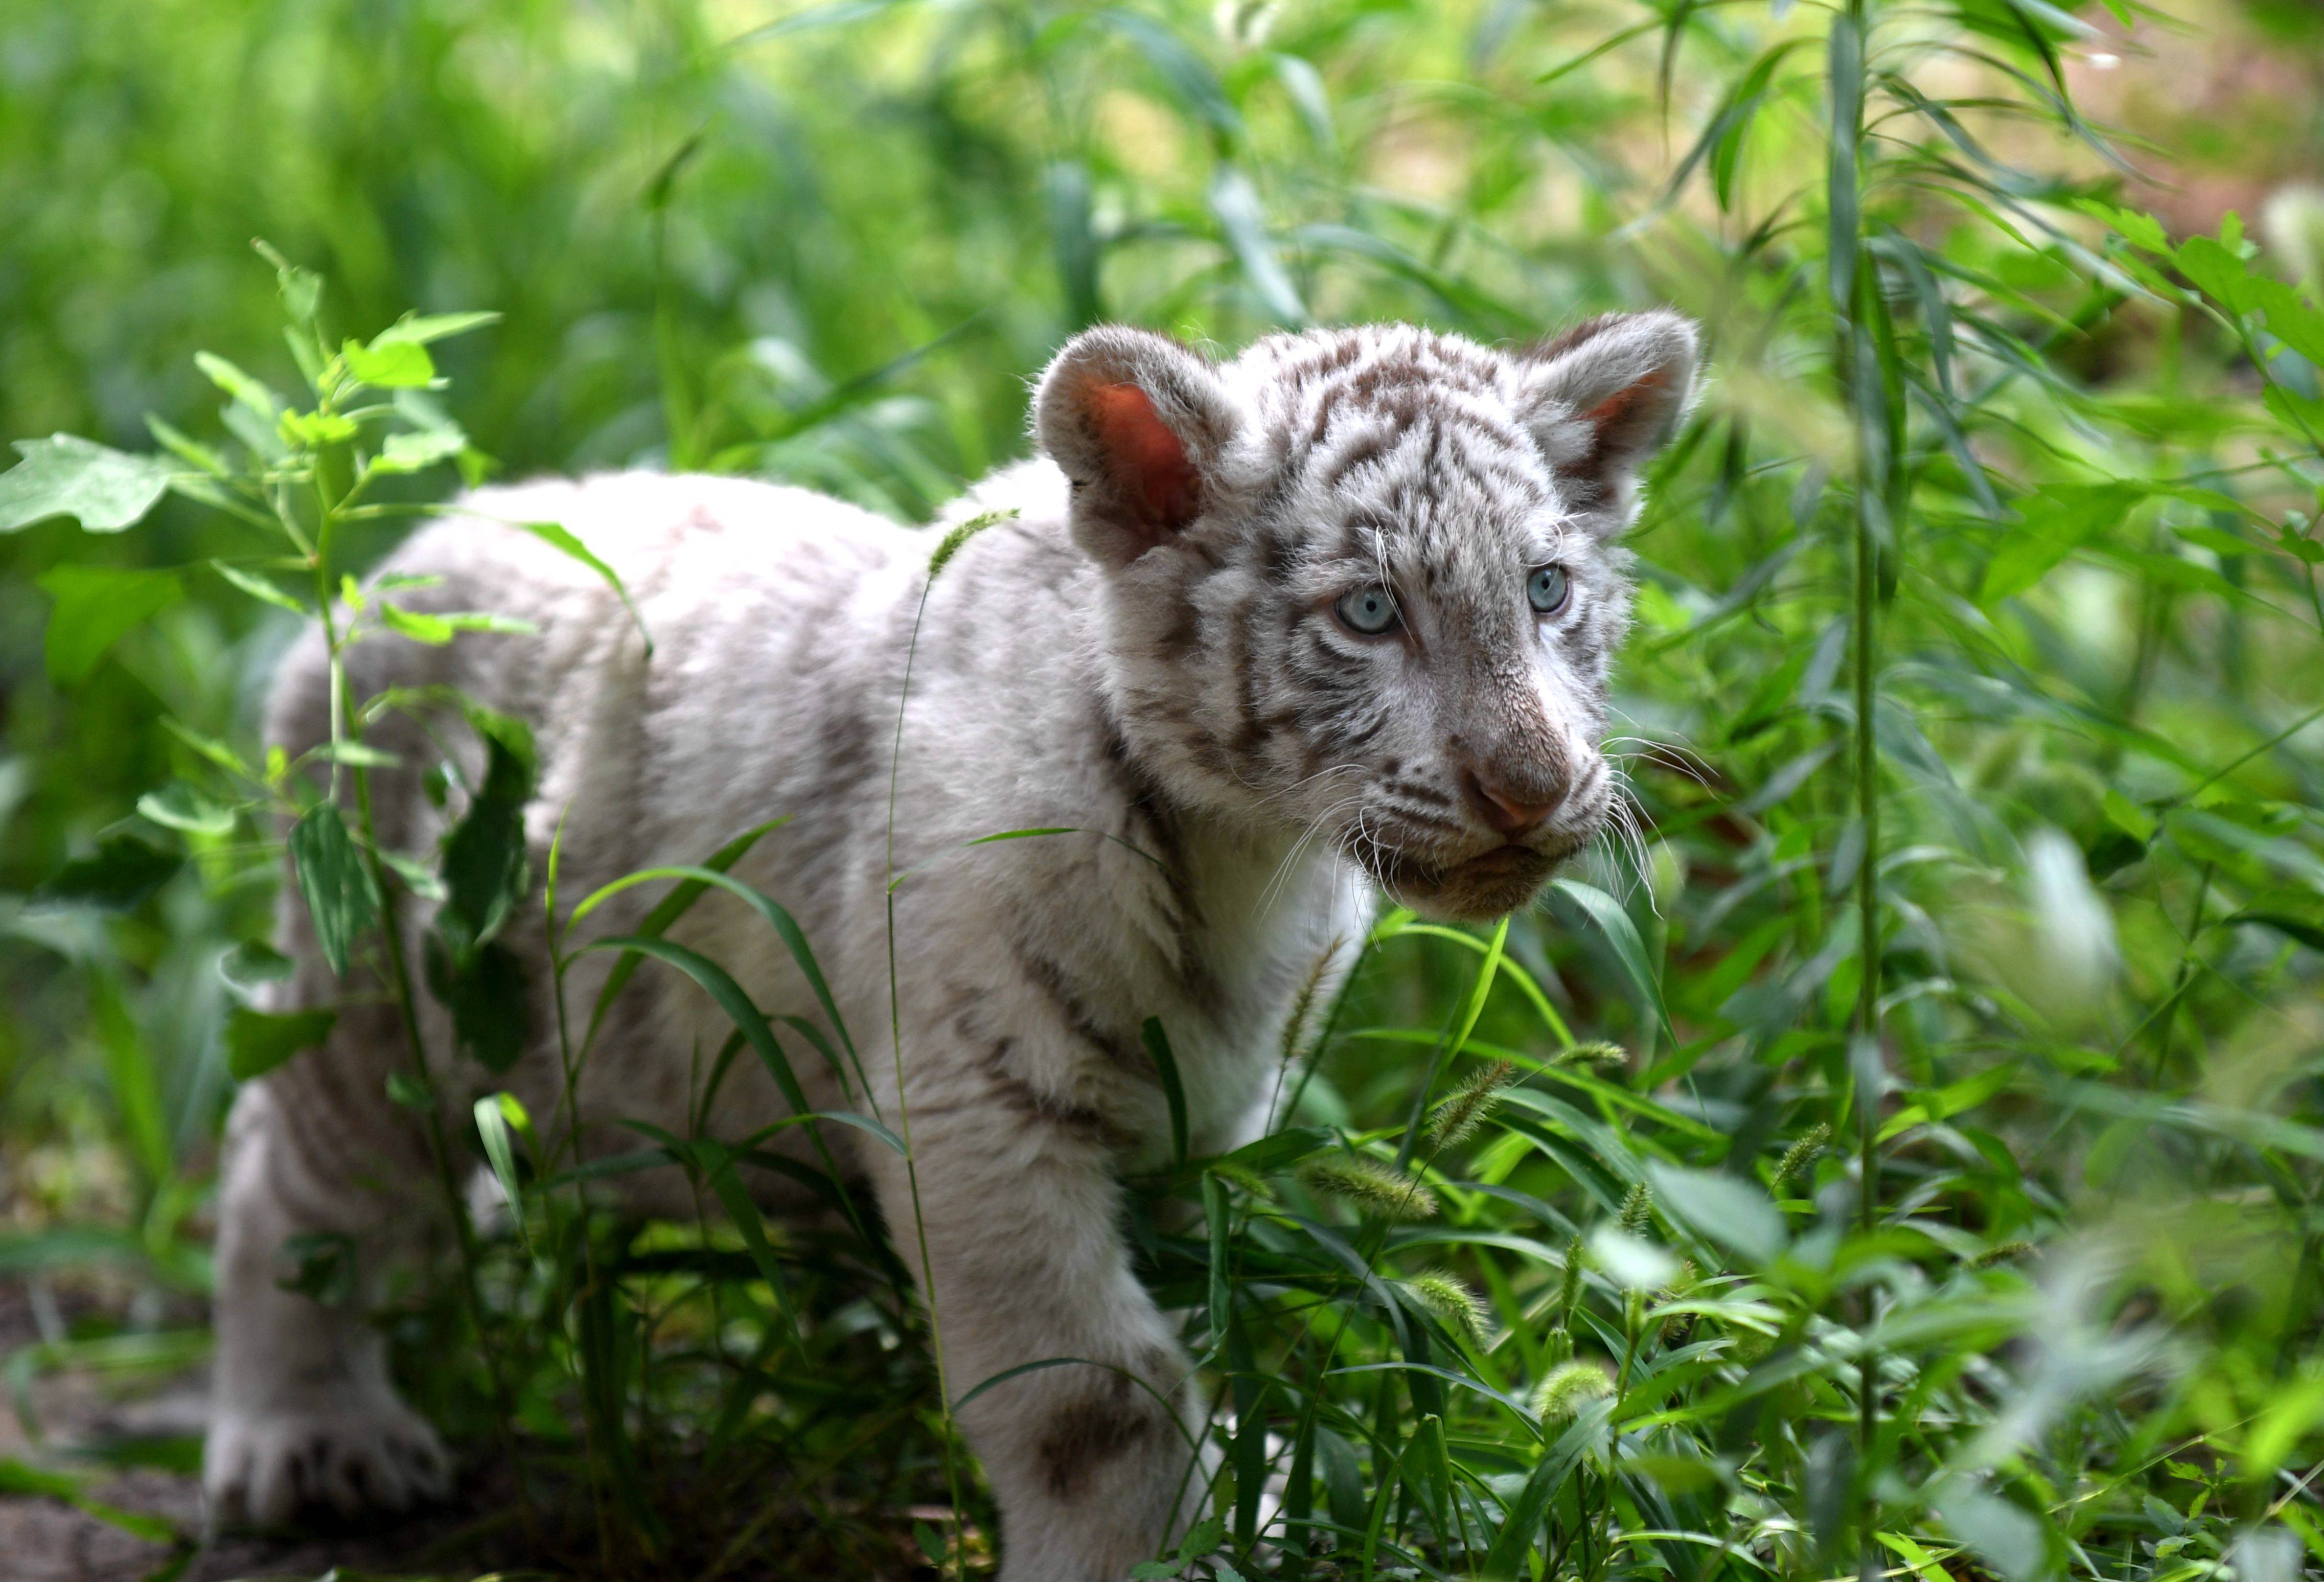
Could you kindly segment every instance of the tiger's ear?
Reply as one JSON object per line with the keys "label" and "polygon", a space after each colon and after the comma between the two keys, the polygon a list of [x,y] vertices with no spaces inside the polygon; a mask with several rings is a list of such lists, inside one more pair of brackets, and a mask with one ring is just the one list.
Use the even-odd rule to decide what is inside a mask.
{"label": "tiger's ear", "polygon": [[1519,415],[1560,479],[1580,485],[1586,508],[1612,511],[1627,521],[1637,472],[1669,439],[1692,395],[1700,338],[1694,323],[1674,312],[1655,310],[1601,316],[1515,356],[1520,377]]}
{"label": "tiger's ear", "polygon": [[1073,533],[1084,550],[1104,564],[1120,567],[1175,539],[1214,503],[1214,467],[1240,425],[1238,412],[1207,361],[1180,343],[1157,333],[1120,326],[1102,326],[1079,334],[1060,351],[1041,379],[1033,404],[1035,440],[1073,483]]}

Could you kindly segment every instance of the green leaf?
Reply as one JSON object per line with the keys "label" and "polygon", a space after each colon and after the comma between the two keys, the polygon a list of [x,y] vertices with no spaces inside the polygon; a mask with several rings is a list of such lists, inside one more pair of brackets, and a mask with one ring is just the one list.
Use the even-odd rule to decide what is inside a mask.
{"label": "green leaf", "polygon": [[1165,1031],[1158,1018],[1148,1017],[1141,1028],[1142,1041],[1154,1065],[1166,1099],[1172,1141],[1174,1164],[1184,1165],[1187,1158],[1189,1143],[1187,1106],[1178,1067]]}
{"label": "green leaf", "polygon": [[272,432],[287,405],[271,388],[224,358],[205,351],[197,351],[193,356],[198,368],[240,407],[262,422],[267,431]]}
{"label": "green leaf", "polygon": [[1264,208],[1257,190],[1247,174],[1231,164],[1221,164],[1211,187],[1207,200],[1246,278],[1268,314],[1284,324],[1303,325],[1311,321],[1311,316],[1288,273],[1285,269],[1268,234]]}
{"label": "green leaf", "polygon": [[2053,484],[2016,503],[2023,524],[2007,538],[1987,563],[1979,598],[1987,606],[2030,588],[2077,547],[2118,526],[2148,492],[2135,483],[2111,483],[2100,485]]}
{"label": "green leaf", "polygon": [[503,1092],[477,1098],[471,1110],[489,1165],[517,1222],[521,1237],[523,1234],[521,1191],[512,1134],[516,1127],[530,1128],[521,1104],[513,1096]]}
{"label": "green leaf", "polygon": [[209,562],[210,568],[236,588],[250,596],[304,618],[312,614],[310,607],[271,581],[225,561],[215,560]]}
{"label": "green leaf", "polygon": [[538,630],[532,624],[521,618],[475,612],[426,613],[407,611],[383,599],[375,605],[384,625],[401,635],[429,646],[439,646],[451,641],[461,631],[477,631],[508,634],[529,634]]}
{"label": "green leaf", "polygon": [[559,523],[546,522],[510,523],[595,572],[614,591],[639,632],[648,658],[654,652],[651,637],[620,576],[607,564],[588,550],[582,541]]}
{"label": "green leaf", "polygon": [[1611,1399],[1600,1399],[1584,1407],[1534,1467],[1514,1499],[1508,1503],[1506,1518],[1478,1572],[1490,1582],[1512,1582],[1524,1574],[1526,1553],[1542,1533],[1552,1502],[1574,1474],[1585,1453],[1602,1431],[1617,1403]]}
{"label": "green leaf", "polygon": [[2100,805],[2111,823],[2143,846],[2152,841],[2158,828],[2156,819],[2146,807],[2132,800],[2116,789],[2108,788]]}
{"label": "green leaf", "polygon": [[0,476],[0,532],[12,532],[56,516],[70,516],[87,532],[115,532],[133,526],[149,513],[169,486],[173,468],[160,458],[123,452],[69,434],[58,433],[46,439],[16,441],[23,460]]}
{"label": "green leaf", "polygon": [[806,1115],[810,1108],[786,1057],[763,1015],[726,970],[696,952],[660,938],[630,935],[597,939],[584,947],[584,952],[607,949],[640,952],[677,967],[706,991],[743,1035],[797,1115]]}
{"label": "green leaf", "polygon": [[436,1100],[432,1090],[410,1073],[400,1068],[389,1072],[384,1084],[390,1101],[405,1109],[423,1114],[434,1106]]}
{"label": "green leaf", "polygon": [[436,378],[435,366],[422,342],[409,338],[391,338],[392,331],[376,338],[369,347],[350,338],[343,344],[342,354],[351,376],[364,384],[380,389],[426,387]]}
{"label": "green leaf", "polygon": [[914,1521],[913,1532],[916,1543],[932,1566],[941,1571],[946,1563],[947,1549],[945,1541],[939,1532],[926,1521]]}
{"label": "green leaf", "polygon": [[429,315],[408,314],[373,338],[372,346],[375,349],[387,343],[404,342],[422,345],[454,337],[498,321],[503,316],[496,311],[465,311]]}
{"label": "green leaf", "polygon": [[2236,913],[2228,921],[2239,923],[2253,923],[2271,928],[2312,950],[2324,954],[2324,924],[2281,912],[2265,911],[2243,911]]}
{"label": "green leaf", "polygon": [[456,429],[436,429],[412,432],[398,432],[387,435],[380,454],[370,464],[371,470],[377,473],[403,474],[420,471],[458,455],[467,445],[466,436]]}
{"label": "green leaf", "polygon": [[1161,23],[1126,9],[1101,12],[1094,19],[1130,40],[1167,87],[1173,98],[1233,143],[1244,139],[1243,121],[1213,70],[1192,49]]}
{"label": "green leaf", "polygon": [[158,1188],[174,1177],[174,1153],[152,1050],[128,1006],[112,973],[101,970],[92,976],[93,1021],[105,1061],[106,1079],[129,1156],[149,1189]]}
{"label": "green leaf", "polygon": [[456,958],[440,928],[429,932],[424,940],[424,975],[429,989],[452,1017],[456,1051],[494,1073],[506,1072],[521,1058],[530,1041],[530,1002],[522,959],[500,941],[488,942]]}
{"label": "green leaf", "polygon": [[1650,1159],[1646,1167],[1657,1202],[1711,1240],[1761,1266],[1775,1261],[1789,1240],[1782,1213],[1757,1184],[1734,1175],[1683,1169]]}
{"label": "green leaf", "polygon": [[[708,874],[722,875],[766,834],[788,819],[770,820],[742,834],[710,856],[700,867],[705,877],[687,877],[659,902],[634,931],[647,937],[659,937],[712,886]],[[584,1050],[589,1047],[610,1006],[642,961],[640,956],[629,955],[617,961],[595,1001],[583,1040]],[[630,883],[643,882],[643,875],[632,874],[600,889],[577,905],[564,924],[568,930],[604,899]]]}
{"label": "green leaf", "polygon": [[1618,902],[1602,890],[1579,881],[1561,878],[1553,882],[1552,888],[1573,902],[1604,936],[1645,1006],[1654,1012],[1673,1045],[1678,1042],[1664,1005],[1659,984],[1633,921]]}
{"label": "green leaf", "polygon": [[1231,1305],[1231,1290],[1229,1275],[1230,1240],[1232,1229],[1229,1197],[1225,1181],[1213,1172],[1205,1172],[1201,1180],[1207,1233],[1208,1269],[1207,1305],[1209,1328],[1213,1336],[1224,1335]]}
{"label": "green leaf", "polygon": [[124,634],[183,597],[183,584],[172,571],[69,565],[53,568],[37,579],[54,602],[44,643],[44,656],[49,675],[61,685],[84,680]]}
{"label": "green leaf", "polygon": [[240,1005],[229,1013],[225,1032],[228,1070],[236,1079],[248,1082],[285,1063],[296,1054],[322,1043],[334,1025],[337,1013],[328,1008],[273,1014]]}
{"label": "green leaf", "polygon": [[1864,47],[1860,25],[1853,11],[1835,14],[1828,37],[1827,73],[1829,109],[1827,191],[1827,287],[1831,303],[1845,317],[1851,316],[1860,240],[1858,151],[1864,96]]}
{"label": "green leaf", "polygon": [[335,975],[345,976],[353,941],[374,925],[379,914],[380,900],[336,804],[322,802],[308,811],[294,826],[287,842],[297,878],[324,956]]}
{"label": "green leaf", "polygon": [[1223,1522],[1213,1516],[1204,1519],[1191,1528],[1182,1540],[1176,1552],[1176,1559],[1184,1563],[1214,1552],[1224,1540],[1226,1529]]}
{"label": "green leaf", "polygon": [[486,736],[487,767],[484,782],[469,808],[446,840],[439,869],[447,894],[435,924],[457,959],[493,939],[528,888],[528,853],[523,820],[524,808],[533,791],[533,766],[529,758],[496,736]]}
{"label": "green leaf", "polygon": [[314,449],[353,439],[360,430],[355,421],[339,413],[318,412],[286,412],[278,421],[279,431],[287,443],[296,448]]}
{"label": "green leaf", "polygon": [[2202,291],[2236,315],[2256,307],[2250,273],[2244,260],[2211,237],[2198,236],[2181,245],[2175,256],[2181,272]]}
{"label": "green leaf", "polygon": [[178,872],[184,863],[183,855],[159,847],[135,836],[122,833],[104,838],[93,853],[69,862],[33,894],[40,903],[88,905],[107,911],[128,911],[140,904]]}
{"label": "green leaf", "polygon": [[2131,245],[2153,254],[2170,255],[2172,249],[2168,236],[2160,222],[2142,211],[2111,206],[2095,199],[2084,199],[2077,201],[2075,207],[2101,219]]}
{"label": "green leaf", "polygon": [[2031,1513],[1980,1487],[1965,1476],[1955,1474],[1934,1480],[1929,1491],[1929,1502],[1956,1535],[1991,1564],[2009,1582],[2034,1582],[2049,1570],[2043,1523]]}
{"label": "green leaf", "polygon": [[144,794],[137,804],[139,813],[156,824],[190,833],[222,837],[232,832],[236,816],[234,810],[213,801],[196,788],[182,782],[172,782],[160,791]]}
{"label": "green leaf", "polygon": [[244,941],[224,954],[217,964],[220,975],[229,986],[244,995],[254,993],[263,984],[290,977],[296,966],[290,958],[263,941]]}

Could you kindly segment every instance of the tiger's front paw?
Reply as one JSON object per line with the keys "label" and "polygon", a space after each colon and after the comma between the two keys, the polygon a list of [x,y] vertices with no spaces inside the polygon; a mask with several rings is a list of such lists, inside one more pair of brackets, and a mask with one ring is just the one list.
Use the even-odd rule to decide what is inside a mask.
{"label": "tiger's front paw", "polygon": [[327,1507],[350,1517],[371,1512],[394,1513],[445,1497],[451,1485],[449,1459],[433,1429],[386,1391],[344,1390],[318,1392],[313,1400],[264,1411],[243,1410],[223,1401],[216,1406],[205,1446],[203,1485],[210,1526],[281,1527],[305,1509]]}

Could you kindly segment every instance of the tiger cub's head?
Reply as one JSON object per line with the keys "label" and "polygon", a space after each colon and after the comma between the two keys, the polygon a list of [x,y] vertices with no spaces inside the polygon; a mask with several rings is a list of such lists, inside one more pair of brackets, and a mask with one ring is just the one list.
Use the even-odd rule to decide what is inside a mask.
{"label": "tiger cub's head", "polygon": [[1698,337],[1690,320],[1655,311],[1600,317],[1537,347],[1504,351],[1399,323],[1270,337],[1222,363],[1148,330],[1104,326],[1077,336],[1050,365],[1034,401],[1036,439],[1071,481],[1074,537],[1100,565],[1109,698],[1131,751],[1176,799],[1216,813],[1325,833],[1396,900],[1434,916],[1484,919],[1520,906],[1609,819],[1618,792],[1601,750],[1610,659],[1628,625],[1630,591],[1618,537],[1637,513],[1637,473],[1672,433],[1693,386]]}

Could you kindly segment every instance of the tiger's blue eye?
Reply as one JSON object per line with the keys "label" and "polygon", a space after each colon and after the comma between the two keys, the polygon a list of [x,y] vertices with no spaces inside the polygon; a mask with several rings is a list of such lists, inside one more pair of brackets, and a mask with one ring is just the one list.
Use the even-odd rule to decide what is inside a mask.
{"label": "tiger's blue eye", "polygon": [[1528,575],[1527,588],[1529,602],[1536,611],[1545,615],[1554,613],[1566,603],[1570,591],[1569,576],[1563,567],[1553,564],[1536,568]]}
{"label": "tiger's blue eye", "polygon": [[1381,635],[1394,628],[1398,619],[1394,603],[1384,587],[1375,585],[1356,590],[1342,597],[1334,606],[1335,614],[1350,629],[1365,635]]}

